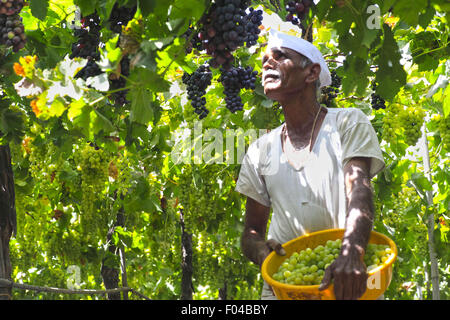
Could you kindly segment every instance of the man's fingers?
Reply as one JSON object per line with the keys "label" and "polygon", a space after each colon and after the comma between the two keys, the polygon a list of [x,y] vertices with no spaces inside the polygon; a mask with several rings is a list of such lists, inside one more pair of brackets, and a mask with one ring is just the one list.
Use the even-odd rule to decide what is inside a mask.
{"label": "man's fingers", "polygon": [[270,249],[275,251],[278,255],[282,255],[282,256],[286,255],[286,251],[285,250],[282,246],[281,244],[276,241],[272,239],[271,239],[266,242],[267,245]]}
{"label": "man's fingers", "polygon": [[348,271],[345,273],[346,279],[350,279],[350,281],[342,282],[342,295],[340,299],[347,300],[351,300],[355,299],[355,289],[357,284],[357,280],[355,276]]}
{"label": "man's fingers", "polygon": [[365,292],[367,287],[367,277],[368,279],[367,273],[364,273],[360,275],[361,278],[359,282],[359,286],[357,290],[358,294],[358,296],[357,298],[361,297]]}
{"label": "man's fingers", "polygon": [[326,269],[321,283],[318,289],[320,291],[324,290],[330,286],[332,278],[332,274],[331,269],[330,267]]}
{"label": "man's fingers", "polygon": [[334,282],[334,292],[336,299],[336,300],[340,300],[344,299],[344,288],[345,286],[342,280],[342,277],[335,277]]}

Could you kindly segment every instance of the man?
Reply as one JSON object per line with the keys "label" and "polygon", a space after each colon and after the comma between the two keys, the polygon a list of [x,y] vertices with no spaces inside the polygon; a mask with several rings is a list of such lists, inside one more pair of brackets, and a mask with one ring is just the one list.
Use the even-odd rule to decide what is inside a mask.
{"label": "man", "polygon": [[[375,131],[367,117],[357,108],[328,109],[317,102],[317,89],[331,83],[330,73],[319,50],[310,43],[300,38],[271,30],[267,47],[262,60],[263,66],[262,78],[265,95],[281,104],[285,117],[285,123],[251,144],[243,160],[236,190],[247,196],[245,223],[241,244],[244,255],[260,267],[268,254],[273,250],[282,255],[286,254],[280,244],[307,233],[332,228],[345,228],[340,255],[326,270],[319,289],[323,290],[333,282],[336,299],[357,299],[365,292],[367,276],[363,258],[373,224],[374,212],[370,179],[385,167]],[[273,292],[265,282],[261,299],[275,299]],[[271,208],[273,212],[266,241],[266,230]]]}

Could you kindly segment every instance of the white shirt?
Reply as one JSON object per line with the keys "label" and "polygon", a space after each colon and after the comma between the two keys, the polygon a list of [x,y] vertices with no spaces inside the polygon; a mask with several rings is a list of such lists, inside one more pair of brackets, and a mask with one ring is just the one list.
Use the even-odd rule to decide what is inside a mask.
{"label": "white shirt", "polygon": [[273,212],[267,238],[283,243],[307,233],[332,228],[343,228],[345,224],[346,206],[344,175],[343,169],[348,160],[354,157],[366,157],[371,158],[370,172],[370,179],[384,168],[385,164],[375,131],[366,115],[357,108],[329,108],[311,151],[310,159],[299,172],[288,162],[282,149],[281,134],[284,124],[261,137],[250,145],[242,163],[238,180],[236,184],[236,190],[268,207],[272,207]]}

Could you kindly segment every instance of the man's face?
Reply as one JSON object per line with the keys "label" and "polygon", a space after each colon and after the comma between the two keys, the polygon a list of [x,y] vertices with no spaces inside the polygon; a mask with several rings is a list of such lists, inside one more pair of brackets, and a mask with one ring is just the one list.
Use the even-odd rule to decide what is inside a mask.
{"label": "man's face", "polygon": [[288,48],[280,47],[282,48],[268,48],[263,56],[262,61],[263,72],[262,75],[262,82],[265,94],[272,100],[278,100],[284,96],[301,91],[305,88],[305,81],[312,65],[302,68],[301,65],[303,57],[297,52]]}

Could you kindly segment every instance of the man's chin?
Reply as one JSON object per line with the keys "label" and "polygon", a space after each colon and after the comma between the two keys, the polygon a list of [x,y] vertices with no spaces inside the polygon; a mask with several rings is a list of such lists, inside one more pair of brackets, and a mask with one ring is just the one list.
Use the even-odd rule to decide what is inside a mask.
{"label": "man's chin", "polygon": [[279,86],[275,84],[269,83],[264,86],[264,93],[269,99],[276,100],[274,98],[279,95],[277,94],[281,91],[280,90]]}

